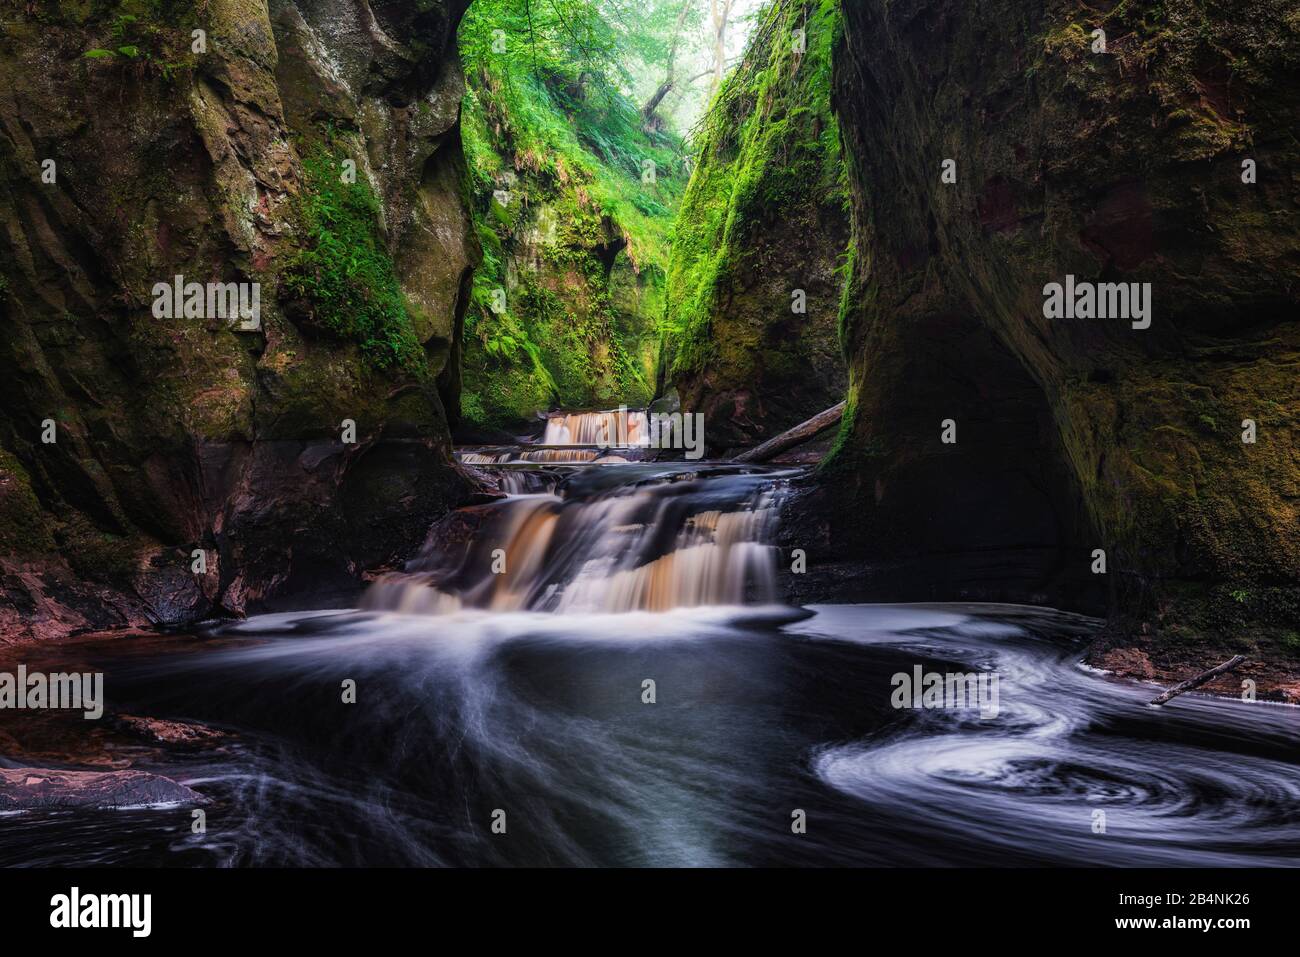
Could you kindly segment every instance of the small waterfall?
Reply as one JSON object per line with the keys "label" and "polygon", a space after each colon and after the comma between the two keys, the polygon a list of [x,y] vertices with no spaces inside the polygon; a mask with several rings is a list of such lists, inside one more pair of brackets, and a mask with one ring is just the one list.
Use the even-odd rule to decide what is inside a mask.
{"label": "small waterfall", "polygon": [[689,516],[671,551],[641,565],[626,563],[618,540],[604,542],[606,554],[588,559],[559,598],[559,611],[590,612],[662,611],[680,607],[744,604],[750,595],[759,603],[775,602],[775,550],[765,544],[777,513],[770,501],[763,501],[750,511],[729,512],[709,511]]}
{"label": "small waterfall", "polygon": [[500,464],[511,461],[514,454],[510,452],[496,453],[488,453],[473,451],[465,451],[457,453],[459,461],[468,465],[491,465]]}
{"label": "small waterfall", "polygon": [[510,495],[521,495],[541,492],[546,493],[554,492],[561,478],[557,474],[548,470],[525,469],[501,469],[496,474],[495,479],[499,490]]}
{"label": "small waterfall", "polygon": [[769,544],[776,523],[783,484],[773,475],[716,466],[685,474],[663,467],[656,475],[621,484],[567,480],[553,493],[514,495],[500,503],[473,509],[474,534],[447,535],[443,522],[433,528],[421,552],[401,573],[387,575],[371,586],[363,608],[433,615],[470,607],[504,612],[525,610],[576,613],[622,612],[716,605],[764,604],[776,602],[775,548]]}
{"label": "small waterfall", "polygon": [[463,464],[477,466],[493,466],[519,462],[549,464],[585,464],[599,460],[604,464],[628,462],[627,458],[601,450],[581,447],[565,448],[528,448],[524,446],[506,451],[498,450],[475,450],[457,451],[457,457]]}
{"label": "small waterfall", "polygon": [[630,447],[648,445],[650,441],[650,429],[647,414],[643,411],[628,410],[624,408],[619,410],[560,414],[549,416],[542,444],[547,445],[593,445],[607,447]]}
{"label": "small waterfall", "polygon": [[518,457],[519,461],[543,463],[585,463],[593,461],[598,457],[599,452],[592,449],[574,448],[576,449],[541,449],[522,452]]}

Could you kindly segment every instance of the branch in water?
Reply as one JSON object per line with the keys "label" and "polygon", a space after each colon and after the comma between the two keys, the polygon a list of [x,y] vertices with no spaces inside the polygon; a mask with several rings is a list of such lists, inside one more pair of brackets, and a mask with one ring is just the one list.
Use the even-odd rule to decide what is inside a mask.
{"label": "branch in water", "polygon": [[1233,671],[1248,659],[1243,655],[1235,655],[1231,659],[1188,680],[1166,691],[1149,703],[1153,705],[1162,705],[1179,695],[1199,687],[1221,674]]}

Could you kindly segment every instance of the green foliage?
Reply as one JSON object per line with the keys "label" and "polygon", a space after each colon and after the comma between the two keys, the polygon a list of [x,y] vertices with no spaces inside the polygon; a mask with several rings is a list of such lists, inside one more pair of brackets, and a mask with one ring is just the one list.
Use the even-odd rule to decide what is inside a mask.
{"label": "green foliage", "polygon": [[113,6],[106,37],[108,45],[89,49],[82,54],[84,59],[109,63],[123,63],[138,62],[143,68],[170,80],[176,72],[192,66],[194,57],[189,53],[190,28],[197,22],[193,5],[172,0],[121,0]]}
{"label": "green foliage", "polygon": [[[715,353],[709,327],[721,286],[741,263],[753,227],[771,217],[787,216],[794,205],[808,201],[847,206],[848,194],[836,122],[830,107],[831,55],[841,25],[836,0],[777,0],[768,7],[752,37],[743,63],[727,78],[706,115],[695,144],[696,165],[672,233],[672,255],[668,266],[665,332],[673,352],[671,372],[674,376],[704,367]],[[806,50],[800,55],[789,40],[796,28],[805,30]]]}
{"label": "green foliage", "polygon": [[0,554],[31,554],[53,550],[55,545],[46,526],[42,507],[33,490],[30,477],[19,459],[4,448],[0,448]]}
{"label": "green foliage", "polygon": [[[580,190],[593,209],[617,222],[628,238],[632,259],[666,260],[668,221],[685,185],[680,137],[664,132],[645,133],[637,105],[619,87],[623,77],[616,46],[618,39],[598,14],[602,5],[588,0],[566,3],[566,10],[584,15],[582,37],[600,36],[600,42],[586,40],[578,47],[568,40],[574,29],[535,14],[531,35],[517,0],[481,0],[472,7],[458,34],[470,90],[465,102],[465,144],[476,194],[489,195],[496,186],[495,177],[507,168],[531,176],[541,188],[565,186]],[[492,53],[493,39],[505,41],[505,53]],[[654,182],[644,182],[647,162],[653,163]]]}
{"label": "green foliage", "polygon": [[[504,425],[530,418],[533,412],[557,404],[576,407],[650,399],[654,369],[646,369],[644,342],[657,340],[656,316],[645,310],[654,293],[616,299],[611,289],[611,256],[617,274],[634,274],[644,290],[661,287],[671,219],[685,185],[679,136],[645,128],[637,105],[628,94],[626,59],[631,48],[653,56],[655,41],[627,28],[629,5],[621,0],[545,0],[528,4],[512,0],[477,0],[461,25],[459,39],[469,89],[462,108],[462,137],[469,168],[473,214],[484,258],[476,273],[465,329],[465,416],[478,423]],[[505,311],[493,310],[493,292],[510,289]],[[553,226],[553,235],[538,230],[543,215]],[[505,204],[492,198],[501,189],[510,194]]]}
{"label": "green foliage", "polygon": [[304,159],[305,187],[298,208],[305,236],[305,248],[292,259],[281,276],[284,289],[307,324],[338,339],[355,342],[376,366],[382,369],[400,368],[422,374],[426,369],[424,353],[412,327],[410,314],[379,226],[379,201],[363,176],[350,184],[342,181],[341,157],[323,145],[315,147]]}

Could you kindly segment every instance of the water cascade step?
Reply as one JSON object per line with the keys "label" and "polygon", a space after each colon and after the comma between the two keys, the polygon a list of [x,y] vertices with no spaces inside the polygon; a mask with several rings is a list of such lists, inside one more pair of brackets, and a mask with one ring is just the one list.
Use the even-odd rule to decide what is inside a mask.
{"label": "water cascade step", "polygon": [[716,605],[769,604],[776,602],[776,549],[771,543],[786,486],[802,470],[699,462],[634,462],[578,443],[613,439],[634,444],[648,437],[645,412],[558,413],[549,417],[541,446],[524,445],[460,451],[460,460],[491,476],[506,497],[499,502],[465,508],[434,525],[420,553],[402,570],[375,581],[365,599],[367,609],[435,615],[471,607],[497,611],[622,612]]}

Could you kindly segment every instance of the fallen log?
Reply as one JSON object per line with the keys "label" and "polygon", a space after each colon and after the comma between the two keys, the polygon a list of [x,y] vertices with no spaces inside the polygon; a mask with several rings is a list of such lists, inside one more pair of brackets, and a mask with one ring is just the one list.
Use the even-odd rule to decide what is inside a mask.
{"label": "fallen log", "polygon": [[786,450],[807,440],[839,422],[843,414],[846,403],[842,401],[836,405],[755,447],[732,458],[732,462],[764,462]]}
{"label": "fallen log", "polygon": [[1171,688],[1150,702],[1153,705],[1162,705],[1177,696],[1201,686],[1221,674],[1233,671],[1247,660],[1246,656],[1238,654],[1227,661]]}

